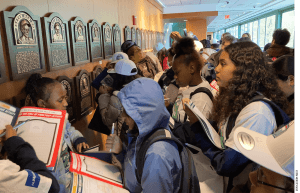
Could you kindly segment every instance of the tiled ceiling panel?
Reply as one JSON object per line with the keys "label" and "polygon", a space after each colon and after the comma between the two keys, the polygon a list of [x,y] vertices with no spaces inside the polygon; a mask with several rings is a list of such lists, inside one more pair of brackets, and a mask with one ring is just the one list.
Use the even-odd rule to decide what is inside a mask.
{"label": "tiled ceiling panel", "polygon": [[189,5],[200,4],[200,0],[181,0],[182,5]]}
{"label": "tiled ceiling panel", "polygon": [[182,5],[180,0],[161,0],[161,1],[166,7],[173,6],[178,6]]}
{"label": "tiled ceiling panel", "polygon": [[220,0],[201,0],[201,4],[215,4],[219,3]]}

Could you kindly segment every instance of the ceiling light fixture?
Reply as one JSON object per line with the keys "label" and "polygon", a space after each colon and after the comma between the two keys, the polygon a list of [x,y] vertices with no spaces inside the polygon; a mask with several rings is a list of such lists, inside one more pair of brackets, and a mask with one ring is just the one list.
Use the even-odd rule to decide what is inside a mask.
{"label": "ceiling light fixture", "polygon": [[183,21],[187,21],[189,20],[185,20]]}

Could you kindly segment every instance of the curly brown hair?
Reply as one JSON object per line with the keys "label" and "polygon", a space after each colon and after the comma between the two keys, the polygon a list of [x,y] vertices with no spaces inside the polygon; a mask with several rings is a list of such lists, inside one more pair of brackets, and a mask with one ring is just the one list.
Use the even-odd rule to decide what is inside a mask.
{"label": "curly brown hair", "polygon": [[288,102],[282,91],[279,88],[272,68],[271,68],[265,64],[263,54],[259,46],[252,42],[240,42],[229,45],[223,50],[228,53],[229,57],[236,67],[235,71],[233,72],[233,76],[226,87],[220,88],[219,93],[215,98],[212,113],[210,118],[218,124],[225,120],[231,115],[237,115],[248,103],[257,91],[261,92],[266,97],[275,103],[286,112],[288,108]]}

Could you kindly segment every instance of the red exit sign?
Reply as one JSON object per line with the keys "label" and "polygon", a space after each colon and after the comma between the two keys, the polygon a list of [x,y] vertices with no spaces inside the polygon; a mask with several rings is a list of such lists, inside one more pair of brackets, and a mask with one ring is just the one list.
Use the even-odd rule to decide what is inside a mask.
{"label": "red exit sign", "polygon": [[230,17],[230,15],[225,15],[225,19],[229,19]]}

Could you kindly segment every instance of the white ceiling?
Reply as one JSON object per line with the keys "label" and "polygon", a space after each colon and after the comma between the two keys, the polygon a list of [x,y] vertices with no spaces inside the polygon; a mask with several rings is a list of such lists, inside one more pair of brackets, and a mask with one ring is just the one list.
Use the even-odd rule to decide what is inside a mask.
{"label": "white ceiling", "polygon": [[[213,11],[218,11],[218,15],[211,21],[207,23],[208,31],[215,31],[219,29],[237,24],[243,22],[243,20],[248,20],[258,15],[264,14],[272,11],[278,9],[294,4],[294,0],[156,0],[161,2],[165,6],[165,10],[169,13],[171,13],[173,9],[174,13],[180,12]],[[225,19],[225,15],[230,15],[230,19]],[[193,9],[191,9],[191,5],[193,5]]]}

